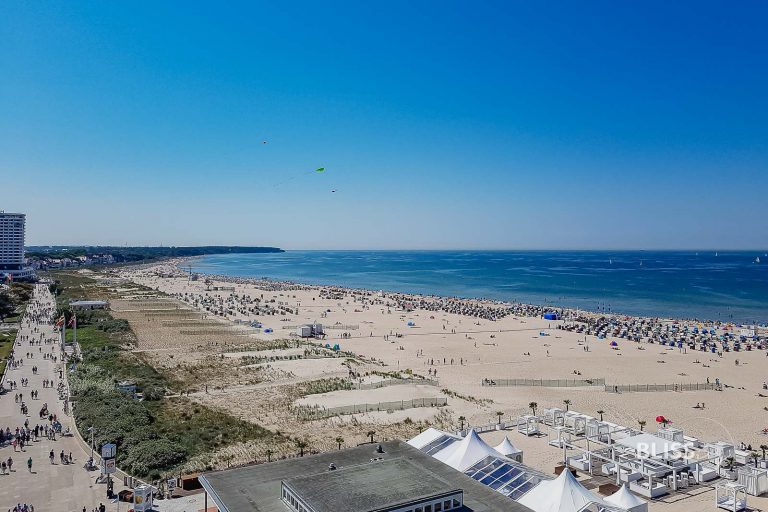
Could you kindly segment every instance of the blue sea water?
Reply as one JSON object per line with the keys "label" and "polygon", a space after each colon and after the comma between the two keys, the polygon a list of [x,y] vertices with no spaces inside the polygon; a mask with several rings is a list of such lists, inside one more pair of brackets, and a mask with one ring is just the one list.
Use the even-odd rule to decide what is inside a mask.
{"label": "blue sea water", "polygon": [[[283,253],[210,255],[192,261],[192,271],[246,277],[263,277],[307,283],[447,296],[476,297],[648,316],[725,320],[746,323],[764,323],[768,321],[768,258],[761,252],[698,252],[476,251],[288,251]],[[755,264],[756,256],[764,261]]]}

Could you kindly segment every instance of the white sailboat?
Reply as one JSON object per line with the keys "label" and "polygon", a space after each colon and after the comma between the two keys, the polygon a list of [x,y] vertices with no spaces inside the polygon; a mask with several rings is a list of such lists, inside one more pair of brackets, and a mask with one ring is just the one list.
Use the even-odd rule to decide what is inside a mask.
{"label": "white sailboat", "polygon": [[759,256],[755,259],[754,263],[758,264],[760,263],[760,259]]}

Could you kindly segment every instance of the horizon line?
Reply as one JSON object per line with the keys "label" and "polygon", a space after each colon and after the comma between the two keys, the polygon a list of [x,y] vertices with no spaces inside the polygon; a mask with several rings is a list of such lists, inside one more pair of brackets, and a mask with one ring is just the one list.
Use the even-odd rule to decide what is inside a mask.
{"label": "horizon line", "polygon": [[557,251],[580,252],[609,252],[613,251],[626,252],[748,252],[754,251],[767,252],[768,248],[749,247],[745,248],[724,248],[710,247],[688,248],[619,248],[615,247],[603,248],[570,248],[566,247],[542,248],[531,247],[525,248],[487,248],[479,247],[463,248],[459,247],[431,248],[286,248],[275,245],[210,244],[190,245],[179,244],[147,245],[81,244],[32,244],[25,246],[25,251],[29,248],[46,247],[77,248],[185,248],[208,247],[237,248],[250,248],[263,247],[274,248],[286,251],[366,251],[399,252],[409,251],[414,252],[435,252],[440,251],[449,252],[472,251],[501,252],[553,252]]}

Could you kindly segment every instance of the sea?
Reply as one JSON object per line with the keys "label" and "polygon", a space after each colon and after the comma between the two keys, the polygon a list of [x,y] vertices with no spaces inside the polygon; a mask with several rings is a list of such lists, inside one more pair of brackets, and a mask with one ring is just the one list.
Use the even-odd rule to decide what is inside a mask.
{"label": "sea", "polygon": [[745,324],[766,324],[768,320],[768,256],[763,252],[661,252],[639,251],[616,252],[600,251],[318,251],[287,251],[282,253],[210,255],[191,260],[192,271],[231,276],[265,278],[303,283],[466,298],[481,298],[640,316],[728,321]]}

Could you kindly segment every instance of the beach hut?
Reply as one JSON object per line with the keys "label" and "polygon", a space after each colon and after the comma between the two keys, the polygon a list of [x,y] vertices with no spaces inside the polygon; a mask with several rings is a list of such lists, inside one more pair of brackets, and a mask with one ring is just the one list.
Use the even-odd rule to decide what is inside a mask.
{"label": "beach hut", "polygon": [[738,512],[747,508],[747,495],[744,486],[730,481],[719,484],[716,488],[715,501],[717,507],[722,508],[730,512]]}
{"label": "beach hut", "polygon": [[586,436],[594,440],[597,440],[601,442],[609,442],[610,438],[609,436],[611,429],[610,425],[595,419],[592,419],[586,422]]}
{"label": "beach hut", "polygon": [[523,462],[523,451],[516,447],[510,442],[509,438],[505,436],[504,440],[498,445],[493,448],[500,453],[506,457],[521,463]]}
{"label": "beach hut", "polygon": [[517,418],[517,428],[518,432],[525,434],[526,436],[537,435],[540,431],[539,427],[540,419],[538,416],[528,415],[524,415]]}
{"label": "beach hut", "polygon": [[543,423],[551,427],[564,426],[564,413],[566,412],[561,409],[557,408],[548,408],[544,410],[543,419]]}
{"label": "beach hut", "polygon": [[625,483],[617,492],[605,498],[605,502],[618,507],[629,512],[648,512],[648,503],[635,495],[628,489]]}
{"label": "beach hut", "polygon": [[575,435],[581,435],[585,434],[587,420],[593,418],[589,418],[579,413],[572,411],[568,411],[564,413],[564,425],[568,428],[569,432]]}
{"label": "beach hut", "polygon": [[745,466],[738,470],[737,483],[743,486],[747,494],[755,496],[760,496],[768,492],[768,470],[749,466]]}

